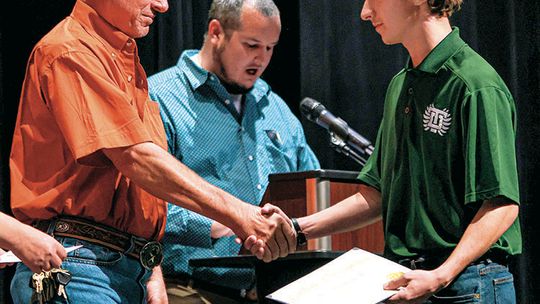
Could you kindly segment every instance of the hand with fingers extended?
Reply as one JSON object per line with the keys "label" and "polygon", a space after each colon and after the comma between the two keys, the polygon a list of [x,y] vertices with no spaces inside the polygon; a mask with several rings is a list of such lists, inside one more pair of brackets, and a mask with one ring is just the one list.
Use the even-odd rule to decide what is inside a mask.
{"label": "hand with fingers extended", "polygon": [[238,234],[237,242],[243,242],[245,248],[265,262],[269,262],[278,258],[283,257],[296,250],[296,240],[295,233],[291,226],[290,221],[282,211],[283,216],[278,212],[264,212],[262,208],[250,206],[252,207],[244,218],[247,219],[242,222],[242,231],[245,231],[244,234]]}
{"label": "hand with fingers extended", "polygon": [[384,289],[389,290],[398,290],[398,292],[387,300],[386,303],[424,303],[427,299],[440,290],[448,285],[444,279],[434,271],[415,270],[404,274],[404,275],[398,278],[389,282],[384,285]]}
{"label": "hand with fingers extended", "polygon": [[268,262],[287,255],[296,251],[296,234],[287,215],[278,207],[267,203],[263,208],[260,209],[260,214],[266,218],[275,221],[277,226],[274,235],[265,242],[251,234],[244,242],[244,247],[260,259],[266,262]]}

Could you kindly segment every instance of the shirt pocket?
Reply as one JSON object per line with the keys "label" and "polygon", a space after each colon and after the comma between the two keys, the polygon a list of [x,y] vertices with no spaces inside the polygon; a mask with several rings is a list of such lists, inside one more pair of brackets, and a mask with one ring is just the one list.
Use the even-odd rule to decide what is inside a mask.
{"label": "shirt pocket", "polygon": [[264,136],[265,145],[264,145],[266,152],[268,156],[268,161],[273,167],[271,172],[284,172],[295,171],[297,162],[296,149],[294,146],[288,144],[277,130],[264,130],[266,136]]}

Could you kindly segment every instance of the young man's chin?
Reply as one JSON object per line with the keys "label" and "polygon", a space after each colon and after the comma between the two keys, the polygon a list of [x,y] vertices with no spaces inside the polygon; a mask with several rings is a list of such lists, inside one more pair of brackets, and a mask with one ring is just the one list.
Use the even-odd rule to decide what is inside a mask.
{"label": "young man's chin", "polygon": [[253,87],[253,83],[249,83],[248,85],[245,85],[237,83],[223,83],[223,84],[227,91],[231,94],[244,94],[249,92]]}

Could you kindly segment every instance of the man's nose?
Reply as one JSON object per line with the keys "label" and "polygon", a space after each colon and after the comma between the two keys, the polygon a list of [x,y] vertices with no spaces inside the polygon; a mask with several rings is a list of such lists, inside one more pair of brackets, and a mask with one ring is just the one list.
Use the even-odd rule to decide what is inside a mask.
{"label": "man's nose", "polygon": [[154,0],[152,3],[152,9],[158,12],[163,13],[167,11],[169,7],[168,2],[168,0]]}
{"label": "man's nose", "polygon": [[369,0],[365,0],[362,8],[360,16],[362,20],[366,21],[371,20],[372,15],[372,11],[369,2],[371,1]]}

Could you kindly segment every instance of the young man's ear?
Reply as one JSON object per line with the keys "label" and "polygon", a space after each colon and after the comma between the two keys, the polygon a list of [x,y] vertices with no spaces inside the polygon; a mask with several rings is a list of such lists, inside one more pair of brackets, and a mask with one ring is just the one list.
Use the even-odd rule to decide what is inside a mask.
{"label": "young man's ear", "polygon": [[224,38],[225,34],[224,30],[221,24],[217,19],[214,19],[209,22],[208,28],[208,32],[207,34],[208,38],[212,43],[217,44],[221,41],[220,40]]}

